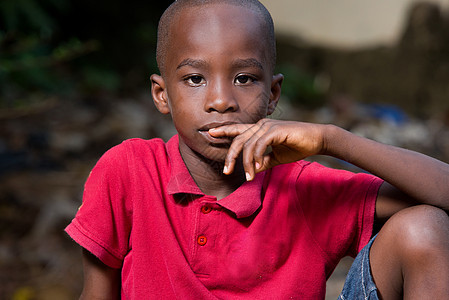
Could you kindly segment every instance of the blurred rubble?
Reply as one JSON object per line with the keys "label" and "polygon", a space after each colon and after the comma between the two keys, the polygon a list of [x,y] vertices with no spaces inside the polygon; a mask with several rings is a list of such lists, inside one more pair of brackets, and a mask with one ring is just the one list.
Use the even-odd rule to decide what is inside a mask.
{"label": "blurred rubble", "polygon": [[[449,108],[449,12],[434,3],[418,2],[409,9],[407,22],[404,26],[403,33],[394,47],[380,45],[376,47],[364,49],[337,49],[320,47],[308,44],[304,41],[290,36],[278,36],[278,70],[286,75],[284,83],[283,92],[290,97],[291,101],[306,104],[311,107],[322,106],[330,95],[349,95],[359,102],[374,104],[378,103],[398,106],[408,114],[421,119],[442,118]],[[290,77],[297,78],[305,74],[308,76],[308,81],[303,80],[303,84],[298,84]],[[318,84],[324,80],[325,84]]]}

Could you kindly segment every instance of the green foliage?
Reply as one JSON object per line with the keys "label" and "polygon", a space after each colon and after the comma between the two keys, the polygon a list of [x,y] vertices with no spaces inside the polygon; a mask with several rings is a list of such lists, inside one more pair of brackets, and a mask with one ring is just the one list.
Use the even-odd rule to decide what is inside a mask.
{"label": "green foliage", "polygon": [[[43,36],[50,36],[53,32],[56,25],[52,19],[38,2],[33,0],[2,0],[0,3],[0,14],[4,20],[2,24],[7,31],[15,31],[19,30],[28,31],[37,31]],[[66,0],[58,1],[55,0],[51,1],[41,1],[61,7],[68,2]]]}
{"label": "green foliage", "polygon": [[82,42],[75,38],[73,38],[66,42],[61,42],[56,46],[52,46],[50,41],[41,38],[34,34],[9,33],[0,37],[1,52],[0,59],[0,106],[8,107],[15,103],[14,99],[18,97],[26,97],[31,93],[61,94],[74,87],[69,85],[70,78],[64,73],[65,63],[69,62],[80,56],[98,49],[98,44],[94,41]]}
{"label": "green foliage", "polygon": [[125,1],[117,0],[0,0],[0,108],[23,106],[37,98],[49,98],[60,95],[67,100],[72,95],[84,95],[88,94],[101,95],[101,91],[117,93],[129,91],[138,87],[146,88],[148,75],[157,71],[155,53],[158,17],[173,0],[162,0],[157,2],[134,0]]}
{"label": "green foliage", "polygon": [[24,99],[33,99],[32,93],[56,93],[64,84],[65,77],[60,77],[56,69],[61,62],[69,60],[93,48],[94,44],[82,43],[76,39],[72,39],[67,42],[61,42],[55,46],[52,43],[54,34],[58,28],[56,22],[47,11],[50,8],[62,10],[68,2],[64,0],[60,1],[52,0],[41,1],[27,0],[1,0],[0,6],[0,107],[14,107],[25,102]]}
{"label": "green foliage", "polygon": [[282,92],[292,103],[292,104],[304,106],[311,108],[315,108],[321,106],[324,102],[324,92],[317,83],[317,79],[316,77],[304,72],[296,66],[291,64],[282,64],[277,67],[277,72],[284,74],[284,80],[282,86]]}
{"label": "green foliage", "polygon": [[99,88],[108,91],[112,92],[116,91],[119,86],[120,82],[120,77],[117,73],[112,70],[96,68],[92,66],[86,66],[82,71],[84,76],[85,86],[88,90],[95,90]]}

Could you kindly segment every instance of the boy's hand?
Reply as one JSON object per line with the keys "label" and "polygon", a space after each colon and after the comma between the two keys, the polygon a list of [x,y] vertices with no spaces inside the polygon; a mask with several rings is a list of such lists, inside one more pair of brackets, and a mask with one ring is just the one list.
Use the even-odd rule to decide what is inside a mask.
{"label": "boy's hand", "polygon": [[[321,154],[325,152],[325,140],[324,135],[325,125],[314,124],[297,122],[263,119],[255,124],[240,124],[228,125],[215,128],[209,130],[210,135],[217,137],[234,137],[233,141],[228,151],[225,161],[224,173],[229,174],[233,172],[236,160],[241,152],[243,156],[243,164],[246,174],[247,180],[252,180],[255,174],[280,164],[288,163],[300,160],[312,155]],[[271,146],[271,151],[267,152]]]}

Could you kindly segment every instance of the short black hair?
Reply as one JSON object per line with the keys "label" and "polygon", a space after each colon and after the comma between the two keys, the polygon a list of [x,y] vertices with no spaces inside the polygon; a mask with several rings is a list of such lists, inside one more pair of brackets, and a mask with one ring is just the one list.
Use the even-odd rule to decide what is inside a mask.
{"label": "short black hair", "polygon": [[262,23],[261,25],[265,27],[263,31],[266,35],[265,40],[266,38],[269,55],[269,61],[272,72],[274,70],[276,59],[276,45],[273,20],[269,12],[264,5],[257,0],[177,0],[170,5],[165,11],[161,17],[158,27],[156,58],[159,70],[163,76],[165,69],[165,57],[170,41],[170,28],[174,18],[176,18],[183,9],[192,7],[203,6],[213,4],[226,4],[249,8],[260,14]]}

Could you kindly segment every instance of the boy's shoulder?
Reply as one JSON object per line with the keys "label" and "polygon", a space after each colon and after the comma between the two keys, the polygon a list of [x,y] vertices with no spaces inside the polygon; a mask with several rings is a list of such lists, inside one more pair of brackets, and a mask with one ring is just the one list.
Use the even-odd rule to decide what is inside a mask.
{"label": "boy's shoulder", "polygon": [[173,144],[169,142],[165,143],[161,138],[144,139],[140,138],[131,138],[123,141],[119,144],[115,145],[103,154],[100,160],[107,161],[110,163],[120,163],[120,161],[127,161],[134,160],[137,158],[147,158],[154,157],[156,161],[161,158],[166,157],[168,153],[167,149],[169,144]]}
{"label": "boy's shoulder", "polygon": [[109,174],[120,174],[121,177],[126,176],[122,174],[127,174],[127,170],[134,174],[144,170],[152,172],[160,172],[156,170],[163,170],[168,171],[170,168],[170,162],[175,154],[172,152],[176,151],[177,138],[174,137],[167,142],[159,138],[148,139],[136,138],[128,139],[113,147],[104,153],[96,164],[95,169],[97,171],[106,172]]}
{"label": "boy's shoulder", "polygon": [[165,141],[160,138],[142,139],[144,138],[131,138],[125,140],[120,144],[118,146],[122,145],[126,147],[132,146],[133,147],[158,147],[165,146]]}
{"label": "boy's shoulder", "polygon": [[321,183],[326,182],[330,184],[341,184],[345,182],[347,183],[353,181],[369,181],[377,178],[371,174],[363,172],[354,172],[344,169],[333,168],[322,164],[318,162],[303,160],[280,165],[274,167],[272,176],[277,177],[286,177],[286,174],[289,174],[289,177],[300,181],[305,184],[312,183]]}
{"label": "boy's shoulder", "polygon": [[311,166],[313,167],[318,164],[309,161],[303,160],[293,162],[284,164],[276,165],[276,166],[272,168],[272,172],[281,176],[282,176],[289,173],[294,172],[299,174],[301,172],[305,169]]}
{"label": "boy's shoulder", "polygon": [[167,142],[160,138],[142,139],[144,138],[133,138],[127,139],[123,141],[119,144],[111,148],[109,151],[124,152],[146,152],[150,151],[151,152],[166,151],[167,147],[175,141],[175,135]]}

